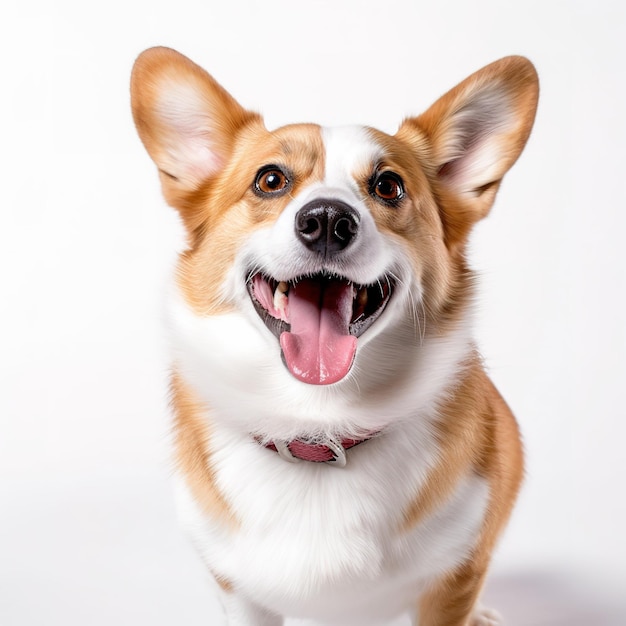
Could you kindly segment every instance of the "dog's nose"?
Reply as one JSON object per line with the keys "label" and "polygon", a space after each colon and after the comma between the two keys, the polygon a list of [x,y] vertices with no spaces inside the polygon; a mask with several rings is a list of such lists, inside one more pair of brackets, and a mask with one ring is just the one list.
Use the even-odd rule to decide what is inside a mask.
{"label": "dog's nose", "polygon": [[342,201],[327,199],[315,199],[302,207],[297,213],[295,219],[295,233],[299,240],[309,249],[323,256],[331,256],[346,249],[355,239],[359,229],[359,214],[351,207]]}

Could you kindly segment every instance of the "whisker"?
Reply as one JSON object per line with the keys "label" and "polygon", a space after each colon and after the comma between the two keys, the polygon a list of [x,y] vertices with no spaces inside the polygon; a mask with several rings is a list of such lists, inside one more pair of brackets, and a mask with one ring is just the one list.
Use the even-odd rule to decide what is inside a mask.
{"label": "whisker", "polygon": [[260,272],[260,266],[257,264],[251,268],[246,278],[246,284],[250,283],[255,275]]}
{"label": "whisker", "polygon": [[389,276],[399,285],[406,286],[409,302],[409,306],[411,317],[413,321],[413,325],[416,329],[420,346],[423,345],[426,333],[426,315],[425,304],[422,299],[417,297],[414,291],[399,276],[392,272],[389,272]]}

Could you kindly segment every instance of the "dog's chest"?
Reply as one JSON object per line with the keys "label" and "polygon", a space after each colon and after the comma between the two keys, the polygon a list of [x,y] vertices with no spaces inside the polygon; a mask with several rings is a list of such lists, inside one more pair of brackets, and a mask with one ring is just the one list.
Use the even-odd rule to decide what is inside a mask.
{"label": "dog's chest", "polygon": [[443,506],[409,529],[403,529],[403,513],[420,486],[432,460],[427,450],[399,473],[390,470],[390,453],[404,455],[410,453],[398,432],[385,439],[368,442],[353,450],[346,468],[341,469],[310,463],[288,464],[271,451],[241,443],[227,443],[215,462],[220,489],[226,494],[238,520],[237,526],[227,527],[201,512],[183,484],[180,491],[180,511],[184,524],[212,570],[254,599],[282,614],[295,613],[313,618],[348,623],[351,618],[381,620],[396,614],[414,602],[420,585],[457,565],[466,557],[474,544],[486,507],[488,491],[484,480],[466,476]]}

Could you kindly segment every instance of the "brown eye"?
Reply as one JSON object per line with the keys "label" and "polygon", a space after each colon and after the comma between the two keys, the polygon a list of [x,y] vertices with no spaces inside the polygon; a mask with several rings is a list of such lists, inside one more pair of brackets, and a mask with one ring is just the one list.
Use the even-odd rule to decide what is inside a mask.
{"label": "brown eye", "polygon": [[382,172],[375,177],[372,186],[372,193],[387,204],[395,204],[403,198],[404,194],[403,184],[401,178],[396,174],[392,172]]}
{"label": "brown eye", "polygon": [[271,194],[278,193],[285,190],[289,186],[290,182],[286,174],[279,168],[275,166],[270,166],[260,170],[256,177],[255,186],[256,191],[262,194]]}

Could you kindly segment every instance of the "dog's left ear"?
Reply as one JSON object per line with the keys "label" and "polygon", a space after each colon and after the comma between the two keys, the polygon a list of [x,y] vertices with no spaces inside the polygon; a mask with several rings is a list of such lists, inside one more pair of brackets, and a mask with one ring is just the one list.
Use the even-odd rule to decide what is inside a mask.
{"label": "dog's left ear", "polygon": [[133,116],[140,138],[158,168],[166,201],[179,210],[188,228],[192,230],[198,219],[188,207],[187,198],[207,180],[221,171],[232,154],[237,134],[247,125],[260,120],[259,115],[245,109],[205,71],[185,56],[169,48],[157,47],[143,51],[134,64],[131,81],[131,100]]}
{"label": "dog's left ear", "polygon": [[398,131],[398,136],[411,142],[416,140],[415,127],[427,138],[430,154],[429,162],[444,219],[448,241],[452,243],[464,238],[472,224],[489,213],[501,179],[519,156],[529,136],[534,120],[538,97],[538,78],[533,65],[523,57],[513,56],[501,59],[476,72],[443,96],[422,115],[405,121]]}

